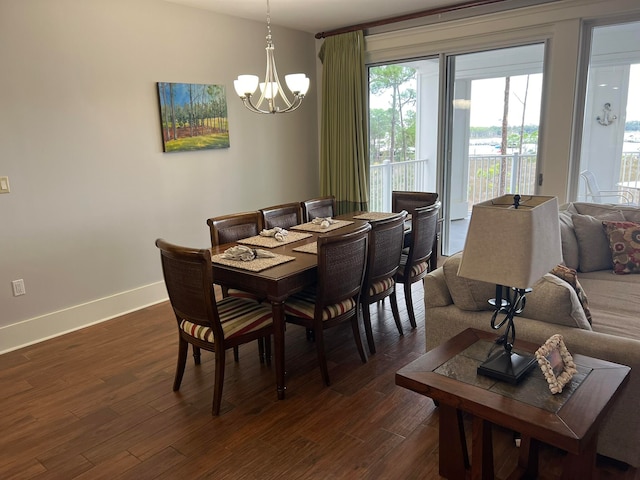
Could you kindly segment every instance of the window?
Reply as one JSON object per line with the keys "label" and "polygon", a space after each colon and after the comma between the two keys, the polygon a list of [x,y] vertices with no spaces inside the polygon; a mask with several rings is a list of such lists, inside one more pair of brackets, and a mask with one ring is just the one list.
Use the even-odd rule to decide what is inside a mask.
{"label": "window", "polygon": [[579,167],[580,176],[577,193],[577,200],[601,203],[640,203],[640,49],[637,42],[640,37],[640,21],[614,25],[590,27],[590,53],[584,107]]}

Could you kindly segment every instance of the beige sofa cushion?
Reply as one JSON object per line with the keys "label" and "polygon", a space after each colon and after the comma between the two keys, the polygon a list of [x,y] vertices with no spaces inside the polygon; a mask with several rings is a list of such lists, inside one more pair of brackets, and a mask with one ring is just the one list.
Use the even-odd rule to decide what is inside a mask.
{"label": "beige sofa cushion", "polygon": [[576,202],[567,205],[567,210],[577,213],[590,216],[599,217],[613,211],[621,211],[625,220],[640,224],[640,208],[637,206],[629,206],[622,204],[598,204],[583,202]]}
{"label": "beige sofa cushion", "polygon": [[580,301],[573,287],[559,277],[549,273],[544,276],[532,287],[532,291],[527,295],[525,308],[522,315],[526,317],[551,323],[584,329],[592,330]]}
{"label": "beige sofa cushion", "polygon": [[495,298],[495,284],[473,280],[458,276],[458,270],[462,256],[462,251],[447,258],[443,265],[444,276],[452,299],[458,308],[470,311],[491,310],[494,308],[487,302],[491,298]]}
{"label": "beige sofa cushion", "polygon": [[[532,292],[527,295],[525,309],[523,316],[552,323],[591,330],[591,328],[574,288],[562,279],[548,273],[532,287]],[[457,275],[459,265],[462,257],[462,253],[458,253],[446,259],[443,265],[444,278],[453,301],[457,308],[468,311],[494,310],[488,302],[489,299],[495,298],[495,284],[468,279]]]}
{"label": "beige sofa cushion", "polygon": [[573,214],[572,218],[574,229],[578,244],[579,262],[579,271],[586,272],[611,269],[613,265],[608,239],[602,224],[602,220],[613,221],[624,221],[625,219],[621,211],[615,210],[608,210],[603,213],[599,213],[597,217],[589,215],[577,214]]}

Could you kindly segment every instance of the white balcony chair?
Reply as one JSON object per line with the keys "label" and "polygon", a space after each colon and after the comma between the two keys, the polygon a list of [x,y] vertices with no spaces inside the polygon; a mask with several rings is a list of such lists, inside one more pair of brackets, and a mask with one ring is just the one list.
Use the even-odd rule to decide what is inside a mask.
{"label": "white balcony chair", "polygon": [[603,203],[603,199],[609,198],[610,199],[617,199],[618,201],[610,203],[621,203],[628,204],[633,203],[633,197],[631,193],[623,190],[602,190],[600,189],[595,176],[592,171],[585,170],[579,174],[585,181],[587,196],[591,198],[594,203]]}

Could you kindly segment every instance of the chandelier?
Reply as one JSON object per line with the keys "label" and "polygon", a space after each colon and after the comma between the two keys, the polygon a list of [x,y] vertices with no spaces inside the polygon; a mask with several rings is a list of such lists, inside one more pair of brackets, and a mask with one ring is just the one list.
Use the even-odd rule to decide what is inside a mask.
{"label": "chandelier", "polygon": [[[309,87],[310,81],[306,74],[300,73],[285,75],[285,83],[294,96],[291,102],[286,95],[278,77],[275,61],[274,46],[271,33],[269,0],[267,0],[267,34],[266,38],[267,44],[266,49],[267,63],[266,68],[265,81],[259,83],[258,75],[239,75],[233,84],[236,92],[243,102],[244,106],[255,113],[284,113],[294,111],[300,106]],[[256,104],[251,100],[259,85],[261,94]],[[278,94],[281,99],[280,105],[277,104]],[[265,108],[260,108],[266,101]]]}

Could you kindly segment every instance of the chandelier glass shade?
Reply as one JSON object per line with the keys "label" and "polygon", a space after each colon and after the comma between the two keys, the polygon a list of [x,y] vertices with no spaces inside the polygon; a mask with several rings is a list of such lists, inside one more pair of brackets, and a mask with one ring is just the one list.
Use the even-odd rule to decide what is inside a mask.
{"label": "chandelier glass shade", "polygon": [[[256,113],[284,113],[296,110],[301,104],[310,85],[310,80],[305,74],[300,73],[285,75],[285,81],[294,98],[290,100],[287,96],[278,77],[274,53],[274,46],[271,33],[269,0],[267,0],[267,19],[266,54],[267,60],[265,78],[264,82],[260,82],[258,75],[239,75],[234,82],[234,87],[246,108]],[[260,89],[260,96],[255,104],[253,99],[259,85]]]}

